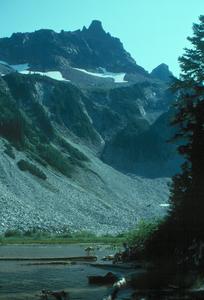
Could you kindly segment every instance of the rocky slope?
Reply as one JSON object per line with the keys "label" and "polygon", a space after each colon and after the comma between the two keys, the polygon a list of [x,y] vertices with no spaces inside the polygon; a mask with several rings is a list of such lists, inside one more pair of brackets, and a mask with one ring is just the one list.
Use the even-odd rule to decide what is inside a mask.
{"label": "rocky slope", "polygon": [[[86,149],[84,151],[91,161],[87,168],[76,167],[71,179],[65,176],[52,167],[48,166],[44,166],[32,159],[21,151],[14,151],[15,155],[14,159],[4,153],[5,146],[3,146],[5,141],[1,139],[1,147],[0,166],[1,170],[0,181],[0,204],[1,208],[0,217],[0,233],[12,229],[28,230],[34,228],[50,231],[61,232],[65,230],[71,231],[78,230],[82,231],[86,230],[101,234],[111,233],[115,234],[131,228],[141,219],[146,218],[146,219],[164,215],[167,209],[161,205],[166,202],[168,195],[167,184],[168,180],[158,180],[144,179],[138,177],[132,178],[121,173],[104,164]],[[28,171],[22,171],[17,167],[17,163],[22,159],[31,162],[46,175],[46,180],[42,179]]]}
{"label": "rocky slope", "polygon": [[14,34],[9,38],[0,39],[0,92],[0,164],[1,170],[0,187],[0,232],[10,229],[18,228],[24,230],[34,227],[52,231],[62,231],[64,227],[73,230],[89,230],[99,233],[116,233],[130,228],[142,218],[152,218],[164,215],[168,198],[168,178],[178,170],[179,159],[175,154],[175,146],[166,144],[166,140],[174,133],[169,128],[168,121],[171,114],[168,109],[172,99],[165,78],[154,78],[138,65],[124,49],[120,41],[104,31],[99,21],[93,21],[89,28],[72,32],[55,33],[51,30],[42,30],[32,33],[22,33]]}
{"label": "rocky slope", "polygon": [[[3,138],[1,142],[1,176],[0,180],[1,188],[1,212],[0,216],[1,232],[11,228],[18,228],[24,230],[34,227],[42,229],[60,231],[65,227],[71,230],[90,230],[100,233],[115,233],[129,228],[142,218],[150,218],[163,215],[165,208],[159,205],[166,202],[168,194],[167,180],[156,179],[157,186],[155,189],[155,181],[148,179],[134,178],[118,172],[102,162],[98,157],[111,134],[105,129],[99,130],[92,119],[87,103],[93,101],[78,89],[69,83],[61,82],[37,75],[22,75],[15,72],[0,79],[0,95],[1,117],[0,133]],[[138,106],[133,103],[136,109],[124,114],[118,110],[118,121],[110,124],[115,131],[119,130],[123,123],[127,123],[129,118],[140,120],[145,128],[148,127],[148,122],[142,116]],[[105,112],[104,114],[110,123],[109,113]]]}

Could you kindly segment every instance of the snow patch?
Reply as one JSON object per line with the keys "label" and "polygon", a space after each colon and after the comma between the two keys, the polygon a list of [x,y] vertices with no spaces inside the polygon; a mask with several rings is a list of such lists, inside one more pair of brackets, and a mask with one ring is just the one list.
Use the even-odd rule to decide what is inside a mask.
{"label": "snow patch", "polygon": [[24,70],[19,73],[24,74],[40,74],[40,75],[49,77],[55,80],[63,81],[67,81],[69,82],[71,81],[66,79],[62,76],[61,72],[57,71],[50,71],[46,72],[32,71]]}
{"label": "snow patch", "polygon": [[29,65],[28,63],[22,64],[17,64],[11,65],[8,63],[4,61],[1,61],[0,59],[0,64],[2,64],[9,67],[13,68],[15,71],[20,72],[24,71],[25,70],[29,69]]}
{"label": "snow patch", "polygon": [[14,65],[10,65],[12,68],[18,72],[22,72],[23,71],[28,70],[29,66],[29,64],[27,63],[25,64],[20,64]]}
{"label": "snow patch", "polygon": [[110,78],[114,79],[114,82],[117,83],[126,83],[129,81],[125,81],[124,78],[126,74],[127,73],[116,73],[105,71],[107,70],[103,68],[99,68],[104,72],[102,73],[100,73],[90,72],[84,69],[76,68],[72,68],[79,71],[80,71],[89,75],[90,75],[102,78]]}
{"label": "snow patch", "polygon": [[[0,61],[0,63],[6,65],[6,66],[10,66],[12,68],[16,71],[22,74],[38,74],[49,77],[55,80],[64,81],[69,81],[69,82],[71,81],[66,79],[62,76],[61,72],[57,71],[39,72],[41,71],[31,71],[27,69],[29,69],[29,65],[28,63],[22,64],[10,65],[6,62],[4,61]],[[2,74],[1,76],[3,76]]]}
{"label": "snow patch", "polygon": [[162,207],[169,207],[171,205],[167,203],[163,203],[159,205]]}

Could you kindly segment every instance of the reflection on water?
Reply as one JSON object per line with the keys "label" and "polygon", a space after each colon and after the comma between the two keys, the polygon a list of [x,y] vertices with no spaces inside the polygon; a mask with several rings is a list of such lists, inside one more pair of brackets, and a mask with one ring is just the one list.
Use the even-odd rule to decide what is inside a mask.
{"label": "reflection on water", "polygon": [[[85,251],[83,250],[87,247],[83,244],[79,245],[72,244],[74,245],[16,245],[0,246],[0,257],[52,257],[54,256],[59,257],[72,256],[76,256],[85,255]],[[109,247],[99,247],[96,254],[100,256],[107,252]]]}
{"label": "reflection on water", "polygon": [[[105,275],[107,271],[98,269],[85,264],[77,265],[79,264],[71,265],[31,265],[24,261],[0,261],[0,300],[25,299],[39,299],[34,295],[38,294],[42,289],[55,290],[61,290],[63,289],[70,292],[71,299],[84,299],[88,300],[92,299],[97,300],[102,299],[107,292],[107,287],[92,287],[88,286],[87,275]],[[50,245],[46,246],[0,246],[0,257],[51,257],[78,256],[84,255],[84,246],[76,245]],[[100,257],[110,254],[111,250],[103,247],[97,250],[95,254]]]}
{"label": "reflection on water", "polygon": [[[39,300],[38,296],[43,289],[48,290],[64,290],[70,293],[70,299],[93,300],[102,300],[110,291],[109,287],[88,286],[87,275],[100,275],[104,276],[108,271],[90,266],[89,264],[77,264],[55,265],[39,265],[33,264],[29,261],[0,261],[0,300]],[[0,246],[0,257],[55,257],[78,256],[82,256],[85,254],[84,249],[87,245],[61,245],[33,246],[20,246],[13,245],[9,246]],[[137,294],[136,299],[152,300],[183,299],[192,299],[185,296],[175,295],[167,296],[158,291],[154,294],[149,290],[144,295],[143,292]],[[111,247],[101,247],[94,252],[100,258],[106,255],[112,254],[118,250],[109,248]],[[130,297],[134,291],[130,289],[126,289],[120,291],[117,299],[130,299]],[[123,270],[123,274],[130,272],[127,270]],[[143,270],[138,270],[138,274]]]}

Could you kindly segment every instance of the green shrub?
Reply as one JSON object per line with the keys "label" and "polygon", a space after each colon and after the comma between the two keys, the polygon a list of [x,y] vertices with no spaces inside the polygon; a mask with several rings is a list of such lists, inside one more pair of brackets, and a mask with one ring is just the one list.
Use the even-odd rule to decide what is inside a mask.
{"label": "green shrub", "polygon": [[52,235],[45,230],[42,230],[38,228],[34,227],[32,228],[31,228],[23,232],[23,236],[25,237],[32,238],[36,240],[37,239],[46,238],[50,238],[51,236]]}
{"label": "green shrub", "polygon": [[20,170],[23,171],[27,171],[31,173],[31,174],[44,180],[46,180],[47,177],[38,167],[31,163],[22,159],[17,163],[17,164]]}
{"label": "green shrub", "polygon": [[64,175],[70,177],[73,170],[73,166],[70,160],[66,157],[58,150],[54,147],[50,145],[43,145],[41,144],[37,146],[37,150],[40,157],[44,160],[51,166],[55,169],[62,173]]}
{"label": "green shrub", "polygon": [[21,113],[18,109],[16,104],[10,95],[4,94],[2,90],[0,88],[0,135],[13,142],[18,144],[23,142],[24,134],[24,129],[25,125],[24,120]]}
{"label": "green shrub", "polygon": [[4,233],[4,237],[8,238],[11,237],[17,237],[22,235],[20,231],[18,230],[8,230]]}
{"label": "green shrub", "polygon": [[80,238],[87,239],[96,238],[96,234],[93,233],[88,231],[81,231],[73,233],[73,237],[76,238]]}
{"label": "green shrub", "polygon": [[8,142],[7,144],[6,142],[5,147],[4,153],[6,154],[13,159],[15,159],[15,154],[12,147]]}
{"label": "green shrub", "polygon": [[136,229],[133,230],[128,233],[128,238],[127,236],[128,242],[129,244],[134,246],[138,246],[138,247],[143,249],[144,248],[146,243],[155,231],[157,231],[161,222],[160,220],[149,221],[145,221],[143,220],[137,225]]}
{"label": "green shrub", "polygon": [[[47,166],[47,162],[43,159],[34,153],[33,152],[29,152],[28,157],[29,157],[39,163],[43,166],[46,167]],[[35,151],[35,147],[34,150],[32,151]]]}
{"label": "green shrub", "polygon": [[60,146],[61,146],[66,150],[67,150],[70,155],[71,156],[76,159],[82,161],[89,161],[88,157],[76,148],[74,147],[64,139],[63,138],[59,138],[58,141]]}
{"label": "green shrub", "polygon": [[28,237],[32,237],[33,235],[33,231],[32,230],[28,230],[24,232],[23,235],[23,236]]}

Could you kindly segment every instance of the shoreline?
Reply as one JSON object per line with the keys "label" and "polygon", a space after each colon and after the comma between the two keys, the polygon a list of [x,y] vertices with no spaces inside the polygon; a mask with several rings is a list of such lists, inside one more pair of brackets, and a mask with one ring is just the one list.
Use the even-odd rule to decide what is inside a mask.
{"label": "shoreline", "polygon": [[72,232],[53,233],[41,231],[33,229],[29,231],[24,232],[17,230],[8,230],[4,233],[0,235],[0,246],[5,245],[53,245],[58,244],[62,245],[79,244],[101,244],[116,245],[120,245],[126,241],[128,237],[129,232],[125,232],[117,235],[105,234],[107,235],[97,235],[91,232],[86,231]]}
{"label": "shoreline", "polygon": [[71,239],[61,238],[48,238],[46,239],[42,238],[36,239],[30,238],[30,239],[21,237],[23,238],[4,238],[0,239],[0,246],[6,246],[13,245],[17,246],[26,245],[34,246],[41,245],[68,245],[75,244],[86,245],[88,244],[101,245],[99,244],[117,246],[122,244],[125,240],[124,238],[114,238],[116,237],[108,238],[100,238],[88,239],[90,238],[84,239],[75,239],[69,238]]}

